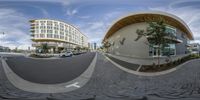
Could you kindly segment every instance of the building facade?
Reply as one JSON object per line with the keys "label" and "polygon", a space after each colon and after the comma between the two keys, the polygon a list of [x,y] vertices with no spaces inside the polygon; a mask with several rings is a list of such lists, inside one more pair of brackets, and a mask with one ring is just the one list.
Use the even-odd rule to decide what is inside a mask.
{"label": "building facade", "polygon": [[87,47],[88,47],[88,38],[75,27],[69,24],[62,21],[47,19],[38,19],[36,20],[30,20],[31,28],[30,30],[32,38],[31,39],[33,42],[32,46],[35,47],[37,48],[35,49],[40,49],[43,43],[44,44],[48,44],[46,45],[50,48],[49,51],[52,52],[59,52],[63,50],[71,51],[72,50],[77,47],[77,46],[82,48]]}
{"label": "building facade", "polygon": [[190,44],[189,48],[191,53],[195,53],[200,54],[200,44],[198,43],[194,43]]}
{"label": "building facade", "polygon": [[10,52],[11,51],[9,47],[0,46],[0,52]]}
{"label": "building facade", "polygon": [[89,49],[92,50],[97,50],[97,43],[89,43]]}
{"label": "building facade", "polygon": [[179,18],[171,14],[163,12],[151,11],[147,11],[149,12],[137,12],[121,18],[114,23],[108,30],[103,40],[103,43],[107,42],[111,45],[110,46],[107,51],[108,52],[115,55],[126,56],[131,57],[142,58],[157,57],[158,55],[158,46],[148,43],[147,37],[143,37],[137,41],[134,41],[137,37],[138,36],[136,32],[138,28],[139,29],[146,30],[149,25],[147,22],[155,22],[161,19],[162,17],[165,21],[166,26],[167,24],[166,31],[168,31],[176,36],[176,38],[173,43],[170,44],[161,51],[161,55],[159,56],[165,56],[172,55],[174,56],[188,53],[187,45],[189,40],[193,40],[193,36],[192,33],[186,24]]}

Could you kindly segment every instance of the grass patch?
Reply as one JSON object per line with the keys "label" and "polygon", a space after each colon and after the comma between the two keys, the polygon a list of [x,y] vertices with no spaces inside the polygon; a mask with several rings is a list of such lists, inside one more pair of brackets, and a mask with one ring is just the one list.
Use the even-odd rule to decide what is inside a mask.
{"label": "grass patch", "polygon": [[200,56],[196,54],[193,54],[189,55],[177,60],[164,64],[162,64],[159,66],[154,63],[155,64],[149,65],[142,65],[142,66],[139,71],[142,72],[157,72],[167,70],[175,67],[183,63],[193,59],[197,59],[200,58]]}

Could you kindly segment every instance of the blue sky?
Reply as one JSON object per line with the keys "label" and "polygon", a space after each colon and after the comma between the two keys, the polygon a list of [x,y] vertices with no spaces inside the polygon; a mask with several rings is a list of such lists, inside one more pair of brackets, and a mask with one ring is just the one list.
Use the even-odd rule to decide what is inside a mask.
{"label": "blue sky", "polygon": [[163,11],[173,14],[179,17],[185,21],[193,32],[195,39],[196,40],[192,42],[200,42],[200,31],[199,33],[200,25],[200,0],[0,0],[0,32],[6,32],[5,36],[0,34],[0,45],[8,46],[12,48],[17,47],[21,49],[27,49],[31,44],[29,28],[30,28],[28,20],[29,21],[30,19],[47,18],[62,20],[75,26],[79,28],[82,33],[86,34],[89,38],[89,42],[96,42],[100,44],[103,37],[108,29],[113,23],[115,21],[121,17],[127,14],[139,11],[146,11],[150,10]]}

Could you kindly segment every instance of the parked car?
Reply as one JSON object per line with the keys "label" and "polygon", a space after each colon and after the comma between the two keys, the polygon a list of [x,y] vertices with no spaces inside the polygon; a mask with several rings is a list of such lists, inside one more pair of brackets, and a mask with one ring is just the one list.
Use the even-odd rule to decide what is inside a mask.
{"label": "parked car", "polygon": [[59,54],[60,57],[69,57],[73,56],[73,53],[70,51],[66,52],[64,52]]}
{"label": "parked car", "polygon": [[82,53],[79,51],[73,51],[73,55],[78,55]]}

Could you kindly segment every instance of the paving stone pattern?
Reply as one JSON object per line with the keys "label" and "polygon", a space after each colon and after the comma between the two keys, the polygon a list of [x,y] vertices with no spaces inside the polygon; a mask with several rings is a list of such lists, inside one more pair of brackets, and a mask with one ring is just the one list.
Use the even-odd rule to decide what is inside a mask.
{"label": "paving stone pattern", "polygon": [[98,54],[98,57],[95,70],[89,82],[83,87],[74,91],[65,93],[47,94],[32,93],[23,91],[16,88],[12,85],[8,81],[5,77],[4,73],[2,71],[2,66],[0,66],[0,98],[3,100],[200,100],[200,60],[196,60],[183,66],[183,67],[171,73],[165,75],[148,77],[144,76],[139,76],[131,74],[121,70],[115,66],[106,59],[100,54]]}
{"label": "paving stone pattern", "polygon": [[115,58],[110,56],[106,54],[106,56],[116,63],[128,69],[136,71],[139,67],[140,65],[126,62]]}

